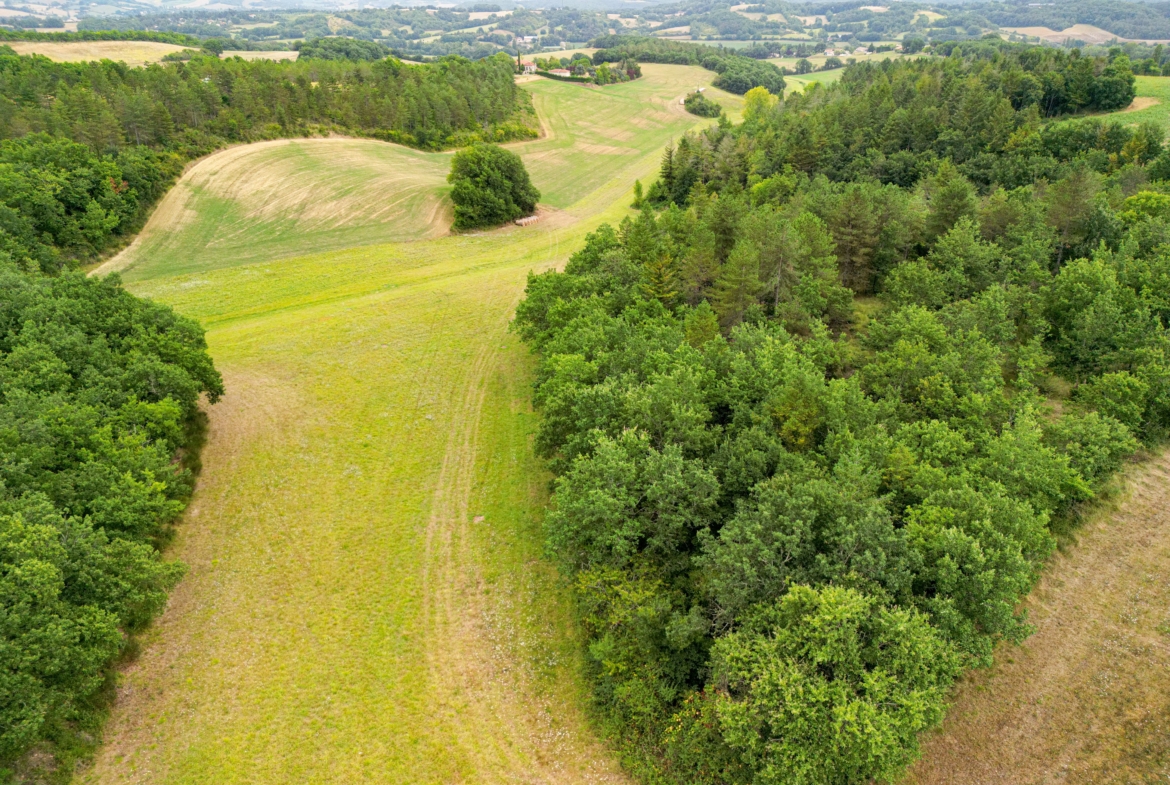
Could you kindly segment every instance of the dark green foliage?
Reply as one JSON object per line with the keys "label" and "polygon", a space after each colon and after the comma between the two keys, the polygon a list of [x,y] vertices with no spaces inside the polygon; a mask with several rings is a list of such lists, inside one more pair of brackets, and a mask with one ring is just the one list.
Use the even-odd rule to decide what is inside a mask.
{"label": "dark green foliage", "polygon": [[778,95],[782,94],[785,87],[783,76],[775,65],[739,55],[733,50],[646,37],[628,36],[602,36],[589,43],[599,50],[593,54],[593,63],[617,62],[628,59],[644,62],[651,62],[699,65],[718,74],[713,84],[717,87],[741,95],[753,88],[761,86]]}
{"label": "dark green foliage", "polygon": [[707,98],[698,92],[694,92],[687,95],[684,100],[684,105],[687,111],[697,116],[710,118],[719,117],[723,112],[722,106],[716,102]]}
{"label": "dark green foliage", "polygon": [[183,63],[131,69],[116,63],[53,63],[44,57],[0,56],[0,138],[10,138],[41,130],[73,139],[103,154],[138,145],[172,149],[186,156],[201,155],[225,143],[332,130],[386,139],[433,150],[480,139],[500,141],[533,134],[516,117],[529,106],[527,94],[514,84],[512,59],[502,56],[472,62],[455,57],[422,66],[409,66],[396,61],[365,62],[312,60],[301,62],[230,59],[202,56]]}
{"label": "dark green foliage", "polygon": [[[838,89],[816,89],[669,145],[638,217],[594,233],[561,273],[532,275],[514,327],[540,355],[534,401],[544,415],[534,444],[558,476],[546,530],[550,552],[575,584],[588,642],[586,659],[598,706],[634,769],[654,781],[686,783],[859,783],[893,780],[916,753],[918,733],[940,721],[948,688],[962,669],[989,665],[996,643],[1024,639],[1031,629],[1018,609],[1062,530],[1140,445],[1163,437],[1170,426],[1170,203],[1158,178],[1163,144],[1154,129],[1088,121],[1042,124],[1039,97],[1018,109],[1000,89],[1032,65],[1067,66],[1060,55],[994,46],[988,57],[850,68]],[[1059,407],[1049,406],[1040,389],[1060,389],[1073,384]],[[856,313],[852,297],[873,292],[880,298]]]}
{"label": "dark green foliage", "polygon": [[384,59],[390,55],[390,49],[380,43],[344,37],[327,37],[308,40],[299,44],[300,58],[304,59],[370,61]]}
{"label": "dark green foliage", "polygon": [[40,133],[0,142],[0,245],[0,249],[24,268],[38,268],[45,272],[56,272],[71,259],[90,259],[137,227],[146,208],[156,200],[182,166],[177,156],[142,148],[125,148],[113,156],[100,156],[84,145]]}
{"label": "dark green foliage", "polygon": [[7,762],[47,735],[59,738],[70,724],[88,719],[94,694],[106,681],[109,664],[125,644],[126,634],[139,630],[165,606],[167,592],[183,572],[179,564],[162,562],[157,549],[190,494],[193,476],[175,456],[186,446],[200,395],[214,403],[224,390],[208,356],[202,330],[193,322],[123,291],[115,277],[98,280],[70,272],[54,278],[21,272],[7,259],[0,262],[0,596],[0,762]]}
{"label": "dark green foliage", "polygon": [[452,199],[455,205],[454,228],[465,229],[497,225],[533,213],[540,194],[533,186],[521,159],[515,154],[496,145],[476,144],[459,152],[454,156],[448,180],[453,184]]}
{"label": "dark green foliage", "polygon": [[130,40],[159,42],[185,46],[198,47],[202,44],[199,39],[193,36],[175,32],[136,30],[116,30],[105,27],[99,29],[83,29],[77,32],[40,32],[33,30],[22,30],[18,31],[0,30],[0,41],[55,41],[66,42],[77,41]]}
{"label": "dark green foliage", "polygon": [[59,64],[42,57],[17,57],[7,46],[0,51],[0,248],[22,267],[52,272],[76,260],[89,260],[114,246],[139,227],[146,214],[189,160],[229,143],[333,130],[372,136],[432,149],[483,139],[499,140],[534,135],[521,116],[528,108],[528,95],[514,85],[512,61],[505,56],[472,63],[455,57],[427,66],[406,66],[397,61],[364,62],[308,60],[302,64],[195,56],[185,62],[132,69],[113,62]]}

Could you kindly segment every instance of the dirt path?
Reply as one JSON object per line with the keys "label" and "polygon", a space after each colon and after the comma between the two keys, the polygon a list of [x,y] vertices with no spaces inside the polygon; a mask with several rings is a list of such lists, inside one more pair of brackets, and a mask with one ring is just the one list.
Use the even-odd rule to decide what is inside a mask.
{"label": "dirt path", "polygon": [[1161,103],[1159,99],[1155,97],[1145,96],[1140,96],[1135,98],[1131,104],[1122,111],[1125,112],[1131,112],[1143,110],[1157,105]]}
{"label": "dirt path", "polygon": [[974,674],[963,682],[942,729],[925,740],[922,759],[906,780],[917,785],[1092,783],[1164,783],[1170,780],[1170,455],[1168,451],[1133,471],[1125,498],[1115,512],[1103,514],[1081,531],[1079,541],[1053,561],[1026,604],[1036,631],[1021,647],[1002,646],[993,670]]}
{"label": "dirt path", "polygon": [[[499,337],[482,343],[470,364],[466,388],[452,419],[426,531],[423,581],[425,625],[431,640],[443,642],[427,650],[432,683],[438,686],[436,710],[449,713],[458,705],[464,714],[449,742],[472,757],[477,782],[590,783],[615,783],[627,781],[599,745],[571,738],[572,732],[552,714],[549,706],[525,679],[514,654],[503,641],[507,632],[496,627],[473,528],[488,525],[471,508],[477,466],[482,462],[480,427],[490,374],[499,371],[502,358]],[[518,292],[501,291],[486,307],[511,315],[519,298]],[[496,730],[489,741],[481,737],[484,727]],[[506,328],[506,319],[499,324],[501,336]]]}

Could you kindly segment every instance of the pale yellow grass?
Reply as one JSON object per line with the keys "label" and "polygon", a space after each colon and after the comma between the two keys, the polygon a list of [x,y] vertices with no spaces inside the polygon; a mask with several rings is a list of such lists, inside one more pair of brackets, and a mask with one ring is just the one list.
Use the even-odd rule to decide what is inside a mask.
{"label": "pale yellow grass", "polygon": [[1161,103],[1160,99],[1150,96],[1139,96],[1134,98],[1131,104],[1122,111],[1127,112],[1139,111],[1145,109],[1155,106]]}
{"label": "pale yellow grass", "polygon": [[[350,244],[420,239],[446,234],[451,216],[444,194],[447,157],[431,156],[371,140],[340,138],[295,139],[279,140],[229,148],[195,162],[181,182],[163,198],[149,223],[130,246],[98,268],[100,274],[123,270],[154,254],[180,255],[195,263],[218,254],[237,259],[251,259],[257,245],[256,229],[269,227],[272,242],[281,242],[290,256],[325,247]],[[204,223],[195,227],[191,222],[202,214]],[[207,223],[207,214],[216,211],[216,221]],[[271,242],[262,252],[272,254]]]}
{"label": "pale yellow grass", "polygon": [[1058,783],[1093,785],[1166,782],[1170,777],[1170,455],[1166,453],[1130,473],[1127,495],[1116,510],[1103,512],[1080,532],[1077,543],[1051,561],[1038,587],[1024,603],[1037,632],[1020,646],[1001,645],[993,670],[972,674],[962,682],[942,729],[925,740],[923,757],[906,780],[911,785],[1036,785]]}
{"label": "pale yellow grass", "polygon": [[513,10],[509,9],[492,12],[469,12],[469,21],[475,21],[487,19],[493,16],[500,17],[510,16],[513,12]]}
{"label": "pale yellow grass", "polygon": [[33,42],[16,42],[7,42],[19,55],[39,54],[58,62],[82,62],[106,59],[123,62],[130,66],[138,66],[160,61],[163,56],[190,48],[165,43],[137,41]]}
{"label": "pale yellow grass", "polygon": [[282,50],[250,51],[232,50],[230,51],[225,51],[221,54],[221,58],[235,57],[239,57],[245,60],[258,60],[262,59],[279,61],[282,60],[296,60],[299,56],[299,51],[280,51]]}
{"label": "pale yellow grass", "polygon": [[1133,39],[1121,37],[1113,33],[1098,27],[1086,24],[1077,24],[1060,31],[1041,26],[1023,27],[1006,27],[1002,29],[1022,35],[1039,38],[1050,43],[1061,44],[1068,40],[1080,40],[1090,44],[1103,44],[1115,41],[1121,42],[1138,40],[1145,41],[1155,41],[1161,39],[1151,39],[1143,38]]}

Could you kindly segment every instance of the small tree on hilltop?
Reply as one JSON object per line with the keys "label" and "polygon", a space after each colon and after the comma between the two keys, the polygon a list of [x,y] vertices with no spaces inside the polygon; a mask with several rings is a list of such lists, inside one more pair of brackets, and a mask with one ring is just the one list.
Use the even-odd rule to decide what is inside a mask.
{"label": "small tree on hilltop", "polygon": [[496,145],[478,143],[455,154],[448,180],[453,185],[452,198],[455,205],[455,229],[465,229],[497,225],[533,213],[540,195],[531,183],[529,176],[520,158],[511,152]]}

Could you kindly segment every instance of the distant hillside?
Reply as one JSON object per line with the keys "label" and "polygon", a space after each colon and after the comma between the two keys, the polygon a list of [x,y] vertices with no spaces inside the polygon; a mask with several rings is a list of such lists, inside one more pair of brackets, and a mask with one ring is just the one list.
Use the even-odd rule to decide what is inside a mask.
{"label": "distant hillside", "polygon": [[1128,2],[1121,0],[1063,0],[1049,5],[1035,5],[1024,2],[1004,2],[976,3],[963,6],[969,11],[980,14],[1000,27],[1045,27],[1060,31],[1079,24],[1095,26],[1123,38],[1144,39],[1170,39],[1170,3],[1151,4]]}

